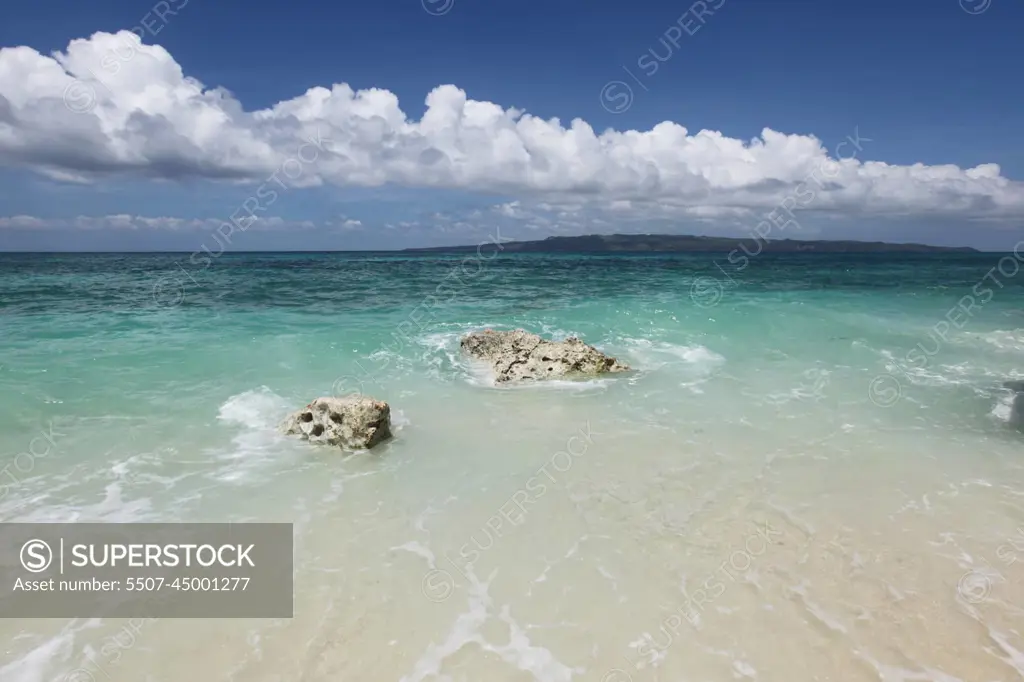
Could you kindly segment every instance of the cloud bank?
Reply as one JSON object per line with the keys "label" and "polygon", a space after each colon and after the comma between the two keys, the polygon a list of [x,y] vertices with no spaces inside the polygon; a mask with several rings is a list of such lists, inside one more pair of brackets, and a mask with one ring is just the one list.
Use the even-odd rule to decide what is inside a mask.
{"label": "cloud bank", "polygon": [[761,212],[795,200],[797,207],[845,215],[948,216],[1002,220],[1024,217],[1024,183],[1005,178],[995,163],[964,169],[954,165],[893,165],[868,159],[885,151],[866,131],[852,130],[829,150],[817,137],[764,130],[759,137],[741,141],[710,130],[692,132],[677,123],[663,122],[646,131],[609,129],[599,133],[581,118],[564,125],[557,119],[542,119],[517,109],[471,99],[455,85],[440,85],[426,96],[427,110],[420,120],[409,120],[394,93],[381,89],[354,91],[346,84],[319,87],[265,110],[249,111],[224,88],[209,88],[187,75],[163,47],[141,45],[134,34],[121,32],[72,41],[65,51],[46,56],[28,47],[0,48],[0,165],[30,170],[61,181],[90,183],[123,175],[163,180],[196,179],[267,184],[270,177],[284,186],[380,186],[389,184],[498,193],[533,201],[599,207],[609,211],[687,215],[698,219]]}
{"label": "cloud bank", "polygon": [[[98,216],[80,216],[64,219],[43,219],[29,215],[0,216],[0,230],[7,228],[11,229],[43,231],[52,230],[105,231],[109,230],[130,231],[157,230],[167,232],[211,232],[224,224],[224,220],[213,218],[186,219],[177,217],[154,217],[125,214]],[[252,222],[250,229],[256,231],[286,228],[291,229],[313,229],[322,226],[344,229],[354,229],[362,225],[359,220],[334,219],[318,224],[308,220],[288,220],[274,216]]]}

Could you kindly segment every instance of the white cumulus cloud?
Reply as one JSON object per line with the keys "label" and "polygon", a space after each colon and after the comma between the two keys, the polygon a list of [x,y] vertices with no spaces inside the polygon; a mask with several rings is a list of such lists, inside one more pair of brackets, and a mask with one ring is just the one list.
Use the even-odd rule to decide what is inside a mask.
{"label": "white cumulus cloud", "polygon": [[[119,214],[99,216],[79,216],[72,218],[58,218],[44,219],[23,215],[6,217],[0,216],[0,229],[29,230],[64,230],[68,229],[87,230],[128,230],[137,231],[144,230],[170,232],[187,232],[191,233],[212,232],[227,224],[225,220],[210,217],[189,219],[174,217],[154,217]],[[276,216],[270,216],[253,221],[247,227],[247,231],[262,231],[306,229],[316,229],[319,225],[310,220],[289,220]],[[319,224],[322,227],[351,229],[356,221],[349,220],[342,224],[335,220],[327,220]]]}
{"label": "white cumulus cloud", "polygon": [[[345,84],[317,87],[265,110],[247,111],[231,93],[190,78],[162,46],[140,46],[133,34],[122,32],[71,41],[66,50],[46,56],[28,47],[0,48],[0,164],[32,170],[61,181],[92,182],[123,174],[158,179],[202,178],[222,181],[288,185],[378,186],[388,184],[501,193],[532,201],[602,207],[613,215],[656,212],[701,218],[739,215],[797,201],[797,207],[845,214],[943,215],[998,219],[1024,216],[1024,183],[1006,178],[995,163],[965,169],[954,165],[893,165],[870,159],[885,155],[883,143],[870,140],[870,131],[855,130],[828,147],[813,135],[787,134],[765,128],[757,138],[741,141],[711,130],[691,131],[676,122],[663,122],[648,130],[595,130],[584,120],[542,119],[517,109],[471,99],[455,85],[440,85],[426,96],[427,110],[419,121],[409,119],[393,93],[383,89],[354,90]],[[515,202],[504,205],[503,214],[516,216],[524,207]]]}

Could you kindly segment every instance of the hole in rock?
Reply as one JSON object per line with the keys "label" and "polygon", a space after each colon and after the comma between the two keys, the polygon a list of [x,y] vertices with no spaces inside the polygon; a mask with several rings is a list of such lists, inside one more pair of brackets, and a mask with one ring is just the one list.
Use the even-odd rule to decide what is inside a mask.
{"label": "hole in rock", "polygon": [[307,412],[302,414],[300,418],[304,422],[310,422],[313,420],[313,416],[311,412]]}
{"label": "hole in rock", "polygon": [[324,431],[324,427],[320,424],[316,424],[313,428],[311,432],[313,436],[318,436],[322,435]]}

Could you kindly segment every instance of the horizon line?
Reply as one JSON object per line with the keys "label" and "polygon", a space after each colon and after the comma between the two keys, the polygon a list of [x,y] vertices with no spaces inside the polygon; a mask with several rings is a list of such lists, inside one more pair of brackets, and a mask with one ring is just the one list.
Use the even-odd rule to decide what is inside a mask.
{"label": "horizon line", "polygon": [[[383,254],[428,255],[448,252],[464,254],[472,246],[452,246],[448,247],[409,247],[405,249],[320,250],[226,250],[217,255],[209,254],[213,258],[234,254]],[[998,254],[1014,253],[1013,249],[1001,250],[987,250],[964,246],[952,247],[921,245],[936,249],[932,251],[880,251],[876,250],[818,251],[767,251],[759,255],[841,255],[845,254],[876,255],[938,255],[951,253]],[[692,255],[719,253],[728,254],[736,249],[707,249],[702,250],[654,251],[597,251],[589,250],[571,251],[567,250],[547,251],[518,251],[505,254],[494,254],[503,256],[540,255]],[[145,250],[123,251],[91,250],[57,250],[49,251],[27,250],[0,250],[0,257],[7,255],[186,255],[202,252],[194,250]]]}

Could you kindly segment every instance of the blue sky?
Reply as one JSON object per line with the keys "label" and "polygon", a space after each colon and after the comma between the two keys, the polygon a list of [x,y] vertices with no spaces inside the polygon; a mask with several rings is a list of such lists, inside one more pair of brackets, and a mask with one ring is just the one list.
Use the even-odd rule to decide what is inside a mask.
{"label": "blue sky", "polygon": [[[1020,127],[1024,5],[1018,0],[877,1],[873,0],[723,0],[621,3],[568,0],[532,4],[446,0],[385,0],[376,3],[262,2],[175,0],[159,3],[116,0],[87,5],[60,0],[35,0],[6,13],[0,33],[0,57],[0,250],[195,249],[219,229],[230,249],[352,249],[471,243],[496,228],[517,239],[602,232],[664,232],[747,235],[770,214],[779,237],[879,239],[1008,249],[1024,236],[1024,131]],[[280,190],[272,206],[237,213],[312,135],[328,139]],[[776,208],[799,193],[802,182],[816,195],[780,220]],[[356,91],[376,88],[394,94],[360,98],[331,86],[344,83]],[[431,124],[421,124],[429,92],[451,84],[437,95]],[[135,26],[154,51],[136,51],[126,32]],[[465,100],[494,103],[495,110],[468,106]],[[574,132],[574,118],[590,126]]]}

